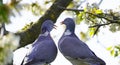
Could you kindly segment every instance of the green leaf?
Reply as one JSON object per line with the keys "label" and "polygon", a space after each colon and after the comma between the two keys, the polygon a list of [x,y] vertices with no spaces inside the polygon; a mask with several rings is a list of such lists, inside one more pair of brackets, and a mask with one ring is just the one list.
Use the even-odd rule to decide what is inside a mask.
{"label": "green leaf", "polygon": [[100,11],[99,9],[95,11],[97,15],[98,14],[102,14],[103,13],[101,9]]}
{"label": "green leaf", "polygon": [[3,4],[3,0],[0,0],[0,6],[4,5]]}
{"label": "green leaf", "polygon": [[9,14],[10,14],[8,6],[4,5],[3,5],[1,6],[0,7],[0,22],[10,23],[8,22],[10,22],[9,19]]}
{"label": "green leaf", "polygon": [[82,32],[80,32],[80,36],[82,40],[86,41],[87,40],[87,36],[86,33]]}
{"label": "green leaf", "polygon": [[68,7],[69,8],[73,8],[75,6],[74,2],[71,2]]}
{"label": "green leaf", "polygon": [[109,31],[110,30],[112,32],[116,32],[116,25],[115,24],[111,24],[110,27]]}
{"label": "green leaf", "polygon": [[44,5],[45,4],[48,4],[52,1],[45,1]]}
{"label": "green leaf", "polygon": [[85,13],[84,12],[80,12],[79,15],[78,13],[76,17],[77,21],[76,19],[76,24],[80,24],[84,19],[84,15]]}
{"label": "green leaf", "polygon": [[112,50],[110,52],[113,57],[115,53],[115,52],[112,48]]}
{"label": "green leaf", "polygon": [[114,47],[120,51],[120,46],[118,45]]}
{"label": "green leaf", "polygon": [[47,0],[49,1],[45,1],[44,4],[48,4],[55,1],[56,0]]}
{"label": "green leaf", "polygon": [[93,36],[96,29],[94,28],[90,28],[89,31],[89,36],[92,37]]}
{"label": "green leaf", "polygon": [[113,49],[114,48],[111,46],[106,49],[109,51]]}
{"label": "green leaf", "polygon": [[119,55],[118,52],[119,51],[115,51],[114,57],[117,57]]}

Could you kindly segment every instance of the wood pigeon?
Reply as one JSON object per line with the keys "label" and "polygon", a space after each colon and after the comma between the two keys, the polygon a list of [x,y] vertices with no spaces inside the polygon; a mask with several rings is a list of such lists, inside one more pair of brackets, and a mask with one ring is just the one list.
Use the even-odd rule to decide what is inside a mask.
{"label": "wood pigeon", "polygon": [[58,43],[58,47],[60,51],[65,57],[66,58],[74,65],[106,65],[106,64],[102,59],[98,58],[92,50],[83,42],[78,38],[74,32],[75,28],[75,24],[73,19],[71,18],[67,18],[61,23],[66,25],[66,28],[63,34]]}
{"label": "wood pigeon", "polygon": [[31,46],[31,48],[29,48],[29,51],[22,62],[21,65],[48,65],[53,61],[54,61],[57,55],[57,48],[53,40],[50,35],[50,31],[53,29],[54,25],[52,21],[50,20],[46,20],[42,25],[41,29],[41,33],[37,39],[35,40]]}

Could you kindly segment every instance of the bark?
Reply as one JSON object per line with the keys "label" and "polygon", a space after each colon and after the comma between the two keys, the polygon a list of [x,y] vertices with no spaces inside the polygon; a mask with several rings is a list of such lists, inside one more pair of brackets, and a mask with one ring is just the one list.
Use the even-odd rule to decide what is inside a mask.
{"label": "bark", "polygon": [[18,47],[22,47],[33,42],[34,42],[34,41],[38,36],[40,33],[41,24],[46,20],[49,19],[53,21],[55,22],[53,23],[55,23],[57,19],[64,10],[64,9],[59,8],[59,6],[65,7],[65,8],[69,5],[72,0],[56,0],[52,5],[45,13],[37,22],[38,23],[33,24],[30,28],[25,31],[20,32],[16,33],[16,34],[20,36],[20,46]]}

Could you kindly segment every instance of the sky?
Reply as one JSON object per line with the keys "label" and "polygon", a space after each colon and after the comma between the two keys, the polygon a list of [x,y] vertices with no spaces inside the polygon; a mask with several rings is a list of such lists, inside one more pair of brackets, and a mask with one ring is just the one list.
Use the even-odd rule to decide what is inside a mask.
{"label": "sky", "polygon": [[[106,50],[106,48],[112,45],[119,44],[120,40],[119,41],[120,36],[119,34],[120,32],[116,32],[116,33],[109,32],[108,28],[105,28],[101,29],[101,30],[98,36],[95,36],[88,40],[86,43],[90,48],[90,49],[94,51],[97,56],[101,58],[105,61],[107,65],[119,65],[118,63],[118,59],[111,56],[109,52],[109,51]],[[36,21],[38,20],[40,16],[33,16],[31,12],[26,11],[22,11],[23,15],[22,13],[21,16],[18,16],[14,18],[15,17],[11,17],[12,23],[12,24],[6,26],[7,30],[12,31],[10,32],[15,32],[19,30],[24,27],[24,26],[32,21]],[[66,15],[65,13],[61,13],[63,14],[58,18],[56,25],[58,26],[57,29],[58,30],[53,30],[51,33],[51,34],[54,39],[56,43],[57,46],[57,43],[64,30],[64,26],[61,26],[59,23],[59,22],[64,20],[65,18],[70,17],[72,16]],[[118,6],[120,2],[120,0],[103,0],[102,4],[101,2],[100,8],[104,10],[105,9],[115,9],[117,6],[118,8]],[[53,64],[51,65],[71,65],[71,63],[63,57],[63,55],[59,52],[58,51],[58,55],[55,61],[51,63]],[[13,53],[17,56],[14,58],[18,60],[15,61],[19,63],[20,59],[22,60],[23,57],[27,50],[26,50],[23,48],[20,49]],[[79,32],[81,31],[85,31],[87,30],[87,26],[83,25],[77,25],[75,31],[75,32],[78,36],[80,38]],[[98,2],[98,0],[89,0],[85,3],[89,2],[91,3]],[[33,1],[31,0],[24,0],[24,2]],[[56,34],[53,32],[57,32]],[[19,61],[18,59],[19,57]],[[84,4],[83,5],[84,7]]]}

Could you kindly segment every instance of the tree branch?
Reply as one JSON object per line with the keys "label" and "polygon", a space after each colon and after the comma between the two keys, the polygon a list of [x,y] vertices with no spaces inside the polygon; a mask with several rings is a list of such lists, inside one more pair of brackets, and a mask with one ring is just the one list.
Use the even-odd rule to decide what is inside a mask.
{"label": "tree branch", "polygon": [[[120,19],[114,20],[106,18],[106,16],[101,16],[98,14],[94,14],[89,12],[85,12],[86,13],[87,13],[91,15],[95,16],[99,18],[102,18],[108,21],[118,23],[117,21]],[[59,7],[59,8],[69,11],[82,12],[83,12],[85,11],[82,9],[73,9],[67,8],[60,6]],[[106,15],[110,16],[110,15],[103,13]],[[113,17],[114,17],[114,16],[113,15]]]}
{"label": "tree branch", "polygon": [[103,1],[104,0],[100,0],[98,4],[100,7],[100,5]]}
{"label": "tree branch", "polygon": [[88,26],[90,27],[88,28],[99,27],[111,24],[112,23],[106,23],[104,24],[97,24],[92,26]]}
{"label": "tree branch", "polygon": [[94,13],[85,12],[89,14],[90,14],[99,18],[102,18],[112,23],[116,23],[120,23],[120,22],[118,22],[119,20],[120,19],[114,20],[110,19],[106,17],[106,16],[107,15],[109,16],[111,15],[106,14],[105,14],[104,12],[105,16],[101,16],[102,15],[96,14],[92,14]]}
{"label": "tree branch", "polygon": [[72,0],[55,0],[55,2],[53,4],[45,13],[37,22],[38,23],[33,24],[33,26],[30,26],[32,27],[27,30],[22,32],[15,33],[18,35],[20,35],[21,40],[20,41],[20,47],[22,47],[28,44],[33,42],[38,36],[40,33],[41,24],[46,20],[49,19],[53,21],[55,22],[53,23],[55,23],[60,14],[65,10],[60,8],[57,6],[61,6],[66,8],[70,3]]}

